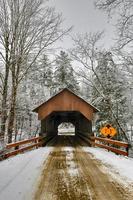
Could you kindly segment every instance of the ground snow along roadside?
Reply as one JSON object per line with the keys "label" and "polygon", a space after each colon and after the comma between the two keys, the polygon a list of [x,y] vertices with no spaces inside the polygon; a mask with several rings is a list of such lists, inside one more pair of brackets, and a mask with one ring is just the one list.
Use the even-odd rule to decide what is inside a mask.
{"label": "ground snow along roadside", "polygon": [[101,161],[108,166],[108,172],[118,172],[122,179],[121,178],[122,183],[124,180],[124,184],[128,184],[133,183],[133,159],[131,158],[118,155],[115,154],[111,152],[109,152],[105,150],[100,148],[88,147],[83,147],[84,151],[87,152],[92,153],[96,159],[100,160]]}
{"label": "ground snow along roadside", "polygon": [[9,159],[0,162],[0,200],[32,200],[32,197],[39,174],[40,176],[42,166],[44,162],[47,158],[49,154],[52,150],[52,147],[43,147],[45,148],[41,148],[15,156]]}

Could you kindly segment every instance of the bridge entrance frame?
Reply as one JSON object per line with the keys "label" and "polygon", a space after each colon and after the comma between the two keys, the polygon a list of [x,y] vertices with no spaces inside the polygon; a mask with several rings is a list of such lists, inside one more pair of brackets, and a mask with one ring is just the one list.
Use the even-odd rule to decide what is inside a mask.
{"label": "bridge entrance frame", "polygon": [[73,92],[66,88],[61,91],[33,110],[34,112],[38,113],[38,119],[41,120],[41,129],[40,136],[49,136],[53,135],[53,136],[58,134],[58,125],[62,123],[63,122],[69,122],[74,124],[75,126],[75,134],[81,134],[87,136],[93,136],[92,129],[92,122],[94,118],[94,114],[99,111],[98,110],[98,109],[94,107],[94,106],[87,102],[82,98],[77,95]]}

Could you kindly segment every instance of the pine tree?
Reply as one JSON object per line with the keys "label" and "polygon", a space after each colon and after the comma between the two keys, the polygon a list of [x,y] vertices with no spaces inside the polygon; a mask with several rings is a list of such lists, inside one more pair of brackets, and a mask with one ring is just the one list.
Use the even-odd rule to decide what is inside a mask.
{"label": "pine tree", "polygon": [[41,85],[44,87],[46,87],[46,91],[47,90],[49,91],[49,95],[50,97],[53,93],[54,82],[53,79],[53,67],[50,61],[46,55],[44,55],[41,61],[40,68],[41,73],[40,74]]}
{"label": "pine tree", "polygon": [[52,87],[53,81],[52,83],[53,75],[51,63],[46,55],[44,55],[38,60],[39,61],[34,63],[33,67],[29,71],[22,83],[19,87],[19,90],[16,105],[16,111],[15,122],[16,120],[15,127],[15,133],[17,132],[22,133],[17,138],[19,139],[24,135],[23,133],[27,133],[26,137],[30,137],[30,135],[34,134],[34,130],[36,130],[39,126],[35,116],[31,111],[35,105],[37,105],[43,102],[51,96],[52,91]]}
{"label": "pine tree", "polygon": [[[54,84],[53,79],[53,67],[50,60],[49,59],[47,55],[43,55],[39,61],[37,62],[39,63],[35,63],[27,78],[28,78],[30,84],[33,80],[34,84],[33,86],[31,83],[30,88],[31,99],[32,98],[34,98],[35,100],[36,96],[38,100],[41,99],[44,101],[46,96],[46,98],[47,98],[51,96],[52,94]],[[29,89],[29,86],[28,87]]]}
{"label": "pine tree", "polygon": [[61,51],[59,56],[57,57],[56,62],[56,66],[54,74],[55,82],[55,92],[57,92],[64,88],[67,88],[75,92],[79,90],[79,86],[75,76],[74,77],[74,72],[73,68],[71,64],[72,60],[70,59],[68,54],[63,51]]}
{"label": "pine tree", "polygon": [[97,87],[93,88],[92,97],[92,101],[95,106],[100,110],[99,115],[99,117],[96,123],[97,125],[97,130],[99,130],[100,126],[105,123],[109,123],[116,127],[118,132],[119,132],[119,128],[117,122],[116,124],[116,120],[118,120],[124,130],[126,127],[126,120],[125,115],[127,106],[126,105],[126,98],[124,95],[124,84],[121,72],[120,71],[117,67],[117,66],[114,62],[112,56],[110,52],[104,52],[106,53],[101,53],[100,58],[98,61],[98,67],[97,65],[96,70],[97,78],[95,75],[93,78],[94,85]]}

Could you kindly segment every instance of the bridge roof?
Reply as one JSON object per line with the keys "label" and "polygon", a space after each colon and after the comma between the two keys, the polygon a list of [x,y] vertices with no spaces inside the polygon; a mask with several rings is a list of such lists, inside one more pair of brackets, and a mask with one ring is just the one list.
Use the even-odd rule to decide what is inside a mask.
{"label": "bridge roof", "polygon": [[37,112],[38,114],[38,118],[41,120],[48,116],[50,114],[55,111],[77,111],[81,112],[84,116],[90,120],[92,119],[92,114],[99,111],[98,109],[91,104],[86,101],[82,98],[80,97],[69,89],[66,88],[62,90],[55,95],[50,98],[46,101],[34,109],[33,112]]}

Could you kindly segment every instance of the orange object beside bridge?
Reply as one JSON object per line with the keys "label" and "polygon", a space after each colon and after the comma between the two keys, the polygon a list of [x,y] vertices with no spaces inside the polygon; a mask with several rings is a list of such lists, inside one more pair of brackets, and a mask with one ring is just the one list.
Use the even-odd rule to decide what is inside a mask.
{"label": "orange object beside bridge", "polygon": [[117,133],[116,129],[114,128],[110,125],[106,125],[106,126],[100,129],[100,133],[107,137],[112,137],[116,135]]}

